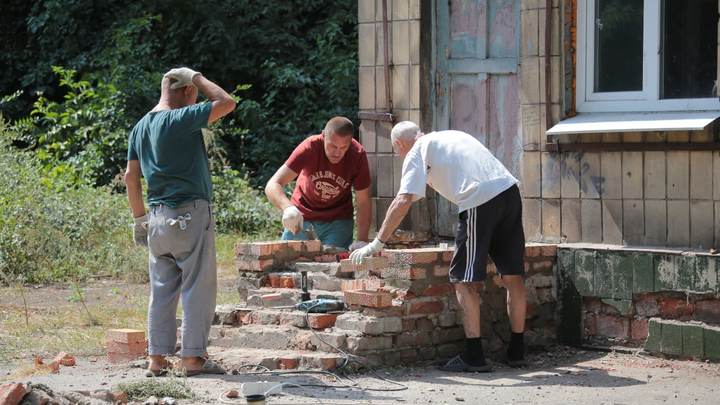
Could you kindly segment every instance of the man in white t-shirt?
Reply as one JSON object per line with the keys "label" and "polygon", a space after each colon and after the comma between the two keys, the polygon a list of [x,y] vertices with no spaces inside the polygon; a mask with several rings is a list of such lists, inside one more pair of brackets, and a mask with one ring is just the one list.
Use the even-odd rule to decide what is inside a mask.
{"label": "man in white t-shirt", "polygon": [[516,178],[493,156],[483,144],[467,133],[451,130],[423,134],[415,123],[404,121],[394,126],[390,135],[395,152],[404,158],[401,183],[398,193],[389,208],[377,237],[369,245],[352,253],[350,257],[355,264],[362,263],[363,258],[379,252],[407,213],[412,203],[424,197],[427,184],[459,207],[459,226],[456,237],[456,248],[450,267],[450,281],[454,283],[457,297],[463,310],[466,339],[465,351],[440,368],[446,371],[486,372],[491,370],[484,357],[481,341],[480,318],[480,288],[486,277],[487,255],[491,256],[507,290],[507,303],[512,332],[508,349],[508,364],[512,366],[524,366],[524,347],[523,338],[526,309],[526,293],[523,279],[524,271],[523,263],[525,239],[522,224],[522,204]]}

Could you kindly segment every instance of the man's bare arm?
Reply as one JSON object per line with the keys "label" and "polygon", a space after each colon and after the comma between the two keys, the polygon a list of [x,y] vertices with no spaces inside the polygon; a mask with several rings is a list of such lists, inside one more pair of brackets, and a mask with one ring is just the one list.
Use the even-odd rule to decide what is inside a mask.
{"label": "man's bare arm", "polygon": [[398,194],[394,199],[387,212],[385,218],[376,239],[386,243],[392,236],[394,231],[400,224],[412,205],[413,199],[413,194]]}
{"label": "man's bare arm", "polygon": [[372,201],[370,193],[370,189],[369,187],[363,190],[355,190],[357,213],[358,241],[362,241],[367,242],[369,233],[372,211]]}
{"label": "man's bare arm", "polygon": [[140,217],[146,214],[145,208],[143,200],[141,180],[141,168],[138,160],[129,160],[127,166],[124,176],[124,181],[126,185],[129,204],[134,218]]}
{"label": "man's bare arm", "polygon": [[197,74],[192,78],[193,83],[203,95],[205,95],[212,103],[212,108],[208,120],[208,125],[218,120],[233,111],[236,106],[235,100],[224,90],[216,84],[206,78],[201,74]]}
{"label": "man's bare arm", "polygon": [[270,179],[266,185],[265,190],[265,194],[273,205],[281,210],[281,211],[292,205],[285,193],[284,187],[296,178],[299,175],[283,164]]}

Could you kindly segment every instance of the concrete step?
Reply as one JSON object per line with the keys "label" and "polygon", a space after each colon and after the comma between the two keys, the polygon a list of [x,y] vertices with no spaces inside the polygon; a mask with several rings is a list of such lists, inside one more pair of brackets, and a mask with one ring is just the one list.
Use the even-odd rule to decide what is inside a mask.
{"label": "concrete step", "polygon": [[303,329],[289,325],[273,325],[249,324],[238,327],[219,325],[212,326],[210,333],[210,344],[217,347],[232,348],[248,348],[259,349],[319,351],[333,353],[337,351],[332,346],[347,350],[347,339],[349,335],[353,336],[358,333],[351,331],[335,331],[331,328],[315,331],[308,329]]}
{"label": "concrete step", "polygon": [[333,327],[337,317],[343,312],[325,314],[321,313],[313,313],[307,314],[303,311],[291,309],[247,307],[242,307],[231,305],[221,305],[216,308],[216,313],[214,325],[239,326],[252,324],[259,325],[288,325],[304,329],[309,327],[313,329],[320,330]]}
{"label": "concrete step", "polygon": [[309,370],[324,370],[331,371],[343,364],[344,358],[338,354],[297,350],[282,350],[239,348],[229,348],[214,346],[209,346],[208,351],[209,355],[229,371],[236,370],[241,374],[252,370],[251,365],[261,365],[271,370],[290,370],[294,369]]}
{"label": "concrete step", "polygon": [[[263,287],[258,289],[252,289],[247,291],[247,297],[245,301],[248,307],[262,307],[266,308],[283,307],[288,307],[299,303],[302,292],[299,288],[297,289],[281,288]],[[312,299],[319,298],[330,298],[343,300],[344,296],[343,291],[333,291],[313,289],[308,291]]]}

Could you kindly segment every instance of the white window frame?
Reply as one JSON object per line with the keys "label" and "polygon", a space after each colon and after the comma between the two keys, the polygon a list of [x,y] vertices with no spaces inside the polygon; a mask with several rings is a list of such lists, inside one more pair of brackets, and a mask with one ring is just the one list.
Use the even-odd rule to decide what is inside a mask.
{"label": "white window frame", "polygon": [[640,112],[663,111],[720,111],[720,101],[716,98],[670,99],[659,99],[660,94],[661,38],[661,0],[644,0],[643,13],[643,86],[641,91],[619,92],[594,92],[594,49],[596,0],[579,0],[578,4],[577,33],[577,56],[576,111],[581,112]]}

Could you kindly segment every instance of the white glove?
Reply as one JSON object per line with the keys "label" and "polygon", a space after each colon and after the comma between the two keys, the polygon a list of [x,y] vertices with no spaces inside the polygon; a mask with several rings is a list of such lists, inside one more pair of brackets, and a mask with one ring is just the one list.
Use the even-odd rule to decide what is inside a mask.
{"label": "white glove", "polygon": [[148,223],[147,214],[140,217],[134,218],[133,237],[135,244],[141,246],[148,246],[148,233],[147,229],[148,227]]}
{"label": "white glove", "polygon": [[365,257],[371,256],[376,253],[381,251],[384,248],[385,244],[376,238],[372,242],[361,248],[352,252],[350,255],[350,259],[353,264],[358,265],[362,264]]}
{"label": "white glove", "polygon": [[364,247],[369,243],[365,241],[356,241],[349,246],[349,251],[351,252]]}
{"label": "white glove", "polygon": [[194,76],[201,73],[185,67],[178,68],[172,69],[163,76],[165,77],[176,80],[171,86],[171,89],[176,89],[191,85],[193,85],[192,81]]}
{"label": "white glove", "polygon": [[301,212],[295,206],[291,205],[283,210],[282,223],[284,227],[289,230],[294,234],[298,233],[299,231],[303,230],[303,217]]}

